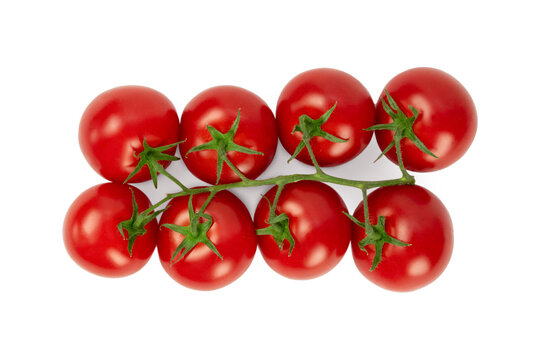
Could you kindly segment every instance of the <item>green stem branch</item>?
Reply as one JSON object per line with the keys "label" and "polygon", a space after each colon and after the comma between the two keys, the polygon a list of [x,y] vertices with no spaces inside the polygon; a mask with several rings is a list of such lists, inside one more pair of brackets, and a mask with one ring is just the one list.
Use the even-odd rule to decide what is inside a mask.
{"label": "green stem branch", "polygon": [[209,204],[211,200],[215,195],[216,193],[215,191],[211,191],[207,198],[197,213],[198,217],[199,216],[204,213],[205,210]]}
{"label": "green stem branch", "polygon": [[162,167],[164,166],[159,165],[157,171],[172,181],[183,190],[187,190],[189,189],[178,180],[178,179],[168,172]]}
{"label": "green stem branch", "polygon": [[365,230],[366,234],[373,232],[373,230],[369,217],[369,211],[367,197],[367,189],[363,188],[362,187],[363,200],[364,220],[365,226]]}
{"label": "green stem branch", "polygon": [[[220,191],[236,188],[265,186],[266,185],[278,185],[278,191],[280,186],[282,187],[287,184],[305,180],[324,182],[352,187],[367,191],[368,189],[380,187],[397,185],[414,184],[414,178],[410,175],[394,179],[375,181],[352,180],[336,177],[323,172],[312,174],[301,174],[283,175],[265,179],[257,180],[247,179],[242,181],[226,184],[222,184],[192,189],[188,189],[178,192],[169,194],[144,212],[148,214],[170,200],[176,197],[193,195],[207,192],[216,193]],[[275,196],[278,197],[277,191]]]}
{"label": "green stem branch", "polygon": [[275,210],[277,206],[277,203],[283,189],[284,185],[283,183],[280,183],[276,185],[278,186],[274,198],[269,214],[270,218],[272,218],[274,215],[275,217]]}
{"label": "green stem branch", "polygon": [[402,156],[401,145],[402,135],[398,132],[397,131],[394,137],[395,144],[398,163],[400,169],[404,178],[408,179],[412,179],[412,177],[407,171],[404,165]]}
{"label": "green stem branch", "polygon": [[305,146],[307,149],[312,162],[314,167],[315,167],[317,175],[318,174],[322,174],[323,172],[318,163],[315,156],[312,148],[310,144],[310,137],[304,134],[304,139],[303,139]]}
{"label": "green stem branch", "polygon": [[211,190],[205,201],[199,210],[195,213],[195,217],[190,221],[190,225],[192,228],[192,232],[196,234],[196,230],[199,223],[199,220],[206,208],[209,204],[212,198],[215,196],[216,192]]}

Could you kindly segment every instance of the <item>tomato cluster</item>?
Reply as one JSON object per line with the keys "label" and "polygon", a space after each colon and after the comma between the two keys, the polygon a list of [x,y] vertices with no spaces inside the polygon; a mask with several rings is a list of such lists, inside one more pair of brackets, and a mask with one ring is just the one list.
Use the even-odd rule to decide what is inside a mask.
{"label": "tomato cluster", "polygon": [[[445,168],[459,159],[472,143],[477,127],[474,103],[465,88],[449,74],[433,68],[415,68],[397,75],[385,87],[376,104],[362,84],[348,73],[332,69],[314,69],[296,76],[282,89],[275,115],[265,101],[248,90],[233,86],[219,86],[205,90],[192,99],[179,117],[171,101],[155,90],[139,86],[123,86],[106,91],[94,99],[83,114],[79,130],[81,150],[91,166],[109,182],[92,187],[81,194],[69,208],[64,223],[64,242],[70,256],[83,268],[97,275],[115,277],[130,275],[146,265],[156,247],[164,270],[181,285],[200,290],[216,289],[231,283],[247,270],[258,247],[266,263],[279,274],[292,279],[310,279],[323,275],[337,265],[351,244],[354,261],[360,272],[377,285],[394,291],[410,291],[424,286],[436,279],[448,264],[453,246],[453,232],[450,216],[441,201],[431,192],[417,185],[406,170],[427,172]],[[322,168],[346,163],[362,152],[371,140],[374,131],[383,155],[400,166],[403,176],[399,179],[370,183],[329,177]],[[272,161],[279,140],[293,158],[314,166],[315,175],[295,175],[256,180]],[[157,173],[167,176],[182,188],[153,206],[138,188],[125,184],[150,180],[157,186]],[[190,172],[211,186],[189,189],[167,172],[167,167],[175,160],[176,147]],[[252,218],[247,208],[228,188],[274,184],[261,199]],[[354,186],[362,190],[365,197],[351,217],[338,192],[324,182]]]}

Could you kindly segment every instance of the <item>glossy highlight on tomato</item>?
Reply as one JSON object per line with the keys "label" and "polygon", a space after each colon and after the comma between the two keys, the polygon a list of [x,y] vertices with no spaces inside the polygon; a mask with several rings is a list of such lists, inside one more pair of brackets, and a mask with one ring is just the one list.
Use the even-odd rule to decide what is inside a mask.
{"label": "glossy highlight on tomato", "polygon": [[[190,153],[186,156],[189,150],[212,140],[210,133],[207,129],[208,124],[212,126],[220,132],[225,133],[230,129],[240,110],[240,119],[237,132],[233,140],[237,144],[262,153],[264,155],[248,154],[236,151],[230,151],[226,154],[233,164],[246,176],[251,179],[258,177],[269,165],[274,157],[277,145],[277,128],[275,118],[270,108],[259,96],[245,89],[234,86],[218,86],[207,89],[196,96],[186,105],[181,117],[181,138],[187,140],[179,146],[184,162],[189,170],[198,178],[208,183],[215,184],[217,179],[217,150],[206,150]],[[224,164],[219,183],[224,184],[241,180],[227,164]]]}
{"label": "glossy highlight on tomato", "polygon": [[[438,157],[436,158],[419,150],[409,139],[404,139],[401,143],[403,162],[406,169],[419,172],[424,172],[440,170],[452,164],[464,155],[470,146],[475,136],[477,127],[477,114],[473,100],[465,88],[454,78],[441,70],[423,67],[411,69],[397,75],[384,87],[395,101],[403,112],[409,117],[414,115],[408,106],[412,106],[418,110],[419,114],[413,125],[413,131],[426,147]],[[383,91],[376,105],[376,118],[377,124],[385,124],[391,122],[391,117],[383,110],[382,101],[386,96]],[[384,149],[392,142],[393,132],[389,130],[377,130],[376,137],[380,148]],[[385,154],[393,163],[398,164],[396,150],[394,148]]]}
{"label": "glossy highlight on tomato", "polygon": [[[317,136],[310,141],[316,158],[320,166],[336,166],[351,160],[363,151],[369,143],[372,137],[372,131],[363,130],[375,124],[375,111],[373,101],[368,91],[357,79],[342,71],[326,68],[308,70],[293,78],[283,89],[278,100],[276,114],[279,132],[279,139],[286,150],[292,155],[302,139],[302,134],[298,132],[292,132],[301,115],[306,115],[317,120],[337,102],[337,106],[326,123],[322,124],[322,130],[347,141],[342,143],[332,142]],[[297,159],[307,164],[312,164],[307,148],[298,153]]]}
{"label": "glossy highlight on tomato", "polygon": [[153,220],[146,225],[146,234],[137,237],[132,250],[132,257],[128,251],[128,241],[123,238],[117,227],[120,222],[130,219],[133,211],[132,194],[131,189],[135,196],[139,211],[143,211],[152,205],[144,193],[137,188],[126,185],[114,183],[104,183],[90,188],[77,197],[67,212],[64,222],[63,230],[64,244],[69,254],[76,263],[84,269],[94,274],[106,277],[123,277],[134,273],[143,267],[149,260],[155,248],[158,234],[157,220]]}
{"label": "glossy highlight on tomato", "polygon": [[[140,161],[133,154],[143,151],[143,139],[152,147],[157,147],[172,144],[179,141],[179,119],[173,104],[161,93],[153,89],[141,86],[120,86],[104,92],[95,98],[88,106],[83,114],[79,129],[79,141],[82,152],[92,168],[102,176],[110,181],[123,183]],[[146,165],[132,177],[128,182],[142,182],[152,178]],[[174,155],[176,146],[164,152],[170,155]],[[163,167],[168,167],[170,161],[159,161]]]}
{"label": "glossy highlight on tomato", "polygon": [[[337,265],[347,250],[351,234],[351,224],[349,220],[342,212],[347,210],[343,201],[337,192],[332,188],[324,183],[312,181],[302,181],[285,185],[279,198],[276,209],[277,214],[285,213],[289,216],[290,231],[296,243],[289,257],[289,242],[285,242],[281,251],[271,235],[258,235],[259,248],[264,259],[271,268],[283,276],[293,279],[311,279],[325,274]],[[262,198],[257,207],[254,218],[256,229],[267,227],[270,207],[266,199]],[[277,187],[273,186],[264,196],[273,203]]]}
{"label": "glossy highlight on tomato", "polygon": [[[254,226],[249,212],[243,203],[231,192],[224,190],[216,194],[207,207],[204,212],[212,217],[213,222],[207,234],[209,239],[215,246],[223,258],[222,260],[204,244],[199,243],[179,261],[171,265],[171,259],[175,250],[182,241],[184,236],[165,227],[161,227],[158,243],[158,251],[161,263],[166,272],[177,282],[187,287],[198,290],[214,290],[225,286],[233,282],[245,272],[251,263],[256,252],[257,244]],[[188,195],[172,199],[160,220],[160,226],[164,224],[173,224],[186,227],[189,223],[189,214],[188,209],[189,199]],[[193,206],[195,213],[199,210],[206,200],[208,193],[193,195]]]}
{"label": "glossy highlight on tomato", "polygon": [[[386,244],[383,247],[382,260],[374,271],[369,272],[375,253],[375,245],[369,245],[365,247],[368,253],[361,250],[358,244],[366,236],[363,228],[359,226],[353,226],[352,240],[352,251],[355,264],[361,273],[370,281],[383,288],[395,291],[409,291],[418,289],[425,286],[435,280],[444,270],[449,262],[453,247],[453,229],[450,216],[444,205],[433,193],[422,187],[415,185],[399,185],[379,188],[368,195],[369,217],[370,223],[375,224],[379,216],[384,216],[386,220],[385,227],[388,234],[392,237],[412,245],[403,247]],[[361,202],[354,213],[354,217],[364,223],[363,201]]]}

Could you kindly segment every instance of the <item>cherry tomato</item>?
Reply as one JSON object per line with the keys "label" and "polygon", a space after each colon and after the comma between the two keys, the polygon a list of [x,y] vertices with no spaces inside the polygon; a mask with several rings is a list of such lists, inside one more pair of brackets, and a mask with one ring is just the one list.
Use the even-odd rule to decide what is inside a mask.
{"label": "cherry tomato", "polygon": [[[363,130],[375,124],[375,114],[373,101],[369,93],[361,83],[349,74],[338,70],[322,68],[307,71],[298,75],[289,82],[282,91],[278,100],[276,114],[280,140],[285,149],[292,155],[302,139],[302,134],[298,132],[292,132],[301,115],[307,115],[313,119],[318,119],[337,102],[337,106],[326,123],[322,125],[321,129],[348,142],[341,143],[332,142],[319,136],[313,137],[310,143],[316,158],[320,166],[333,166],[345,163],[358,155],[369,144],[373,132]],[[297,159],[307,164],[312,164],[307,148],[298,153]]]}
{"label": "cherry tomato", "polygon": [[[450,259],[453,247],[453,231],[451,219],[447,210],[443,204],[434,194],[422,187],[410,185],[402,185],[379,188],[368,195],[368,202],[370,223],[375,224],[379,216],[384,216],[386,220],[385,225],[386,232],[392,237],[412,245],[403,247],[386,244],[383,245],[382,259],[374,271],[369,272],[375,252],[374,245],[366,245],[367,254],[357,245],[365,236],[365,230],[359,226],[353,225],[352,246],[353,257],[357,267],[364,276],[377,285],[393,291],[411,291],[422,287],[434,281],[445,269]],[[364,223],[363,201],[355,211],[354,217]]]}
{"label": "cherry tomato", "polygon": [[122,277],[134,273],[143,267],[149,260],[155,248],[158,234],[157,220],[153,220],[145,226],[147,233],[136,238],[130,257],[128,250],[128,241],[124,239],[117,227],[120,222],[131,219],[133,208],[131,188],[133,190],[139,211],[143,211],[151,205],[146,195],[137,188],[115,183],[105,183],[90,188],[81,194],[73,203],[66,214],[63,229],[64,244],[69,254],[76,263],[84,269],[97,275],[108,277]]}
{"label": "cherry tomato", "polygon": [[[266,169],[273,159],[277,145],[277,128],[274,115],[266,103],[259,97],[250,91],[234,86],[218,86],[203,91],[191,100],[186,106],[181,117],[181,138],[186,140],[179,148],[187,168],[197,177],[205,182],[215,184],[217,179],[217,150],[204,150],[187,154],[191,148],[213,140],[206,126],[210,125],[222,133],[228,132],[233,124],[240,108],[240,118],[237,131],[233,139],[236,144],[263,153],[263,155],[248,154],[237,151],[230,151],[226,154],[233,164],[246,176],[253,179],[257,177]],[[241,180],[226,163],[224,163],[219,183],[225,184]]]}
{"label": "cherry tomato", "polygon": [[[439,158],[436,158],[419,150],[409,139],[402,140],[401,145],[404,165],[408,170],[422,172],[434,171],[447,167],[459,159],[469,148],[475,136],[477,127],[477,114],[472,98],[464,87],[454,78],[441,70],[430,68],[415,68],[406,71],[393,78],[385,87],[388,92],[398,105],[401,110],[409,117],[414,116],[409,106],[416,108],[419,114],[413,125],[413,131],[423,144]],[[387,97],[383,91],[376,105],[376,120],[379,125],[391,122],[391,117],[383,110],[382,99]],[[393,132],[389,130],[377,130],[376,137],[380,148],[384,149],[392,142]],[[385,154],[393,162],[398,164],[395,148]]]}
{"label": "cherry tomato", "polygon": [[[230,192],[225,190],[216,194],[207,207],[204,212],[212,217],[213,222],[207,233],[209,240],[213,243],[223,259],[221,259],[205,244],[199,243],[182,258],[171,266],[171,259],[175,250],[182,241],[184,236],[165,227],[161,227],[158,243],[158,252],[162,266],[171,277],[179,283],[190,288],[200,290],[213,290],[226,286],[238,278],[247,270],[255,255],[257,244],[254,226],[249,212],[241,200]],[[189,196],[183,196],[172,199],[160,220],[160,225],[172,224],[186,227],[189,223]],[[193,195],[192,205],[196,213],[207,199],[208,193]]]}
{"label": "cherry tomato", "polygon": [[[311,181],[302,181],[285,185],[278,200],[276,210],[277,214],[285,213],[289,218],[289,228],[295,242],[291,255],[289,256],[290,245],[286,240],[281,251],[271,235],[258,235],[259,248],[264,259],[271,268],[283,276],[294,279],[310,279],[323,275],[337,265],[347,250],[351,234],[351,223],[342,212],[347,211],[344,202],[336,191],[323,183]],[[254,218],[256,229],[267,228],[270,208],[268,202],[264,197],[258,204]],[[273,202],[277,187],[273,187],[264,195],[269,201]]]}
{"label": "cherry tomato", "polygon": [[[79,129],[79,140],[82,152],[92,168],[105,178],[114,182],[123,182],[135,168],[140,160],[133,155],[143,150],[144,138],[150,146],[155,147],[172,144],[179,141],[179,119],[173,104],[162,94],[150,88],[139,86],[122,86],[107,91],[101,94],[90,103],[83,114]],[[140,170],[128,182],[139,182],[149,180],[151,176],[146,165]],[[164,152],[170,155],[175,155],[176,146]],[[160,162],[162,166],[167,167],[171,162]]]}

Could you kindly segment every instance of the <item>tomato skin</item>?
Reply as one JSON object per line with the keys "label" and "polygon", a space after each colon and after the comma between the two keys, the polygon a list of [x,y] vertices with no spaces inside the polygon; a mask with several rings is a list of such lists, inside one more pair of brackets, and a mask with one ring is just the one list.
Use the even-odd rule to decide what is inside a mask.
{"label": "tomato skin", "polygon": [[83,192],[73,203],[66,214],[63,229],[64,244],[69,254],[76,263],[84,269],[94,274],[106,277],[123,277],[134,273],[143,267],[149,260],[155,248],[158,234],[157,220],[153,220],[146,225],[147,234],[137,237],[134,243],[131,258],[128,251],[128,241],[123,238],[117,227],[120,222],[131,218],[133,210],[131,189],[133,190],[139,211],[143,211],[152,205],[143,192],[136,188],[126,185],[114,183],[104,183],[90,188]]}
{"label": "tomato skin", "polygon": [[[464,155],[470,146],[475,136],[477,127],[477,114],[473,100],[465,88],[455,78],[440,70],[426,67],[409,69],[395,77],[384,87],[407,116],[413,116],[408,105],[413,105],[420,113],[413,126],[413,130],[418,137],[438,158],[433,157],[421,151],[408,139],[402,140],[401,145],[404,165],[408,170],[420,172],[436,171],[444,168],[452,164]],[[376,105],[376,116],[377,124],[383,124],[391,122],[391,117],[383,110],[382,99],[387,97],[383,91]],[[389,130],[377,130],[376,137],[380,148],[385,149],[392,140],[393,132]],[[394,163],[398,164],[395,147],[385,155]]]}
{"label": "tomato skin", "polygon": [[[245,89],[234,86],[216,86],[203,91],[193,98],[186,106],[182,114],[180,129],[182,139],[187,139],[179,147],[186,166],[194,175],[203,181],[212,184],[216,184],[217,166],[217,150],[205,150],[186,154],[192,147],[206,143],[213,139],[206,127],[210,125],[223,133],[228,131],[238,115],[238,110],[241,109],[239,125],[233,140],[237,144],[263,153],[265,155],[255,155],[232,151],[227,154],[232,163],[247,177],[253,179],[259,176],[269,165],[274,157],[277,145],[277,128],[275,118],[270,108],[259,96]],[[231,183],[241,180],[224,162],[219,184]]]}
{"label": "tomato skin", "polygon": [[[434,194],[422,187],[413,185],[401,185],[377,189],[368,195],[368,203],[371,223],[375,224],[379,215],[386,217],[386,231],[391,236],[412,245],[404,247],[394,246],[387,244],[383,246],[382,260],[373,272],[369,272],[375,252],[374,245],[366,245],[367,254],[357,245],[365,236],[365,230],[359,226],[353,226],[352,241],[352,250],[354,261],[358,269],[368,280],[385,289],[396,291],[410,291],[421,288],[435,280],[445,269],[450,259],[453,247],[453,230],[450,216],[444,205]],[[364,223],[363,206],[362,201],[353,214],[357,219]]]}
{"label": "tomato skin", "polygon": [[[138,86],[121,86],[106,91],[96,97],[88,106],[82,116],[79,129],[79,141],[82,152],[93,169],[108,180],[122,183],[135,168],[140,160],[134,157],[134,152],[138,153],[143,150],[143,138],[153,147],[168,145],[179,141],[179,119],[173,104],[160,92],[146,87]],[[132,177],[128,182],[140,182],[152,179],[146,165]],[[174,156],[176,146],[164,152]],[[169,166],[170,162],[160,162],[165,167]]]}
{"label": "tomato skin", "polygon": [[[307,71],[298,75],[289,82],[282,91],[278,100],[276,114],[280,141],[287,151],[292,155],[303,137],[300,132],[291,133],[299,121],[299,117],[304,114],[314,119],[318,119],[337,102],[337,106],[326,123],[322,124],[322,130],[343,139],[350,139],[344,143],[335,143],[320,137],[314,137],[311,141],[311,145],[317,160],[320,166],[334,166],[342,164],[352,159],[362,152],[369,143],[373,132],[363,130],[375,124],[375,113],[373,101],[369,93],[361,83],[349,74],[338,70],[326,68],[320,68]],[[297,159],[307,164],[312,164],[308,151],[304,149],[298,154]]]}
{"label": "tomato skin", "polygon": [[[271,235],[261,235],[257,236],[260,251],[265,261],[273,270],[286,277],[293,279],[311,279],[323,275],[335,267],[342,258],[347,250],[351,234],[351,223],[342,212],[347,210],[343,201],[337,192],[329,186],[323,183],[312,181],[302,181],[285,185],[279,198],[276,210],[278,214],[284,212],[288,215],[291,233],[296,242],[289,258],[289,244],[286,240],[281,251]],[[266,199],[262,198],[257,207],[254,218],[256,229],[268,227],[269,205]],[[269,201],[273,202],[277,187],[273,186],[265,195]]]}
{"label": "tomato skin", "polygon": [[[238,278],[247,270],[255,255],[257,244],[254,226],[249,212],[243,203],[231,192],[224,190],[216,194],[204,212],[212,217],[213,223],[207,234],[223,258],[223,261],[205,245],[199,243],[183,258],[171,266],[170,261],[175,250],[185,236],[162,226],[158,241],[158,251],[161,263],[166,272],[177,282],[187,287],[198,290],[213,290],[226,286]],[[189,197],[183,196],[172,199],[166,211],[161,215],[160,226],[167,223],[185,226],[189,225],[189,215],[188,211]],[[193,195],[193,206],[195,213],[202,206],[209,193]]]}

